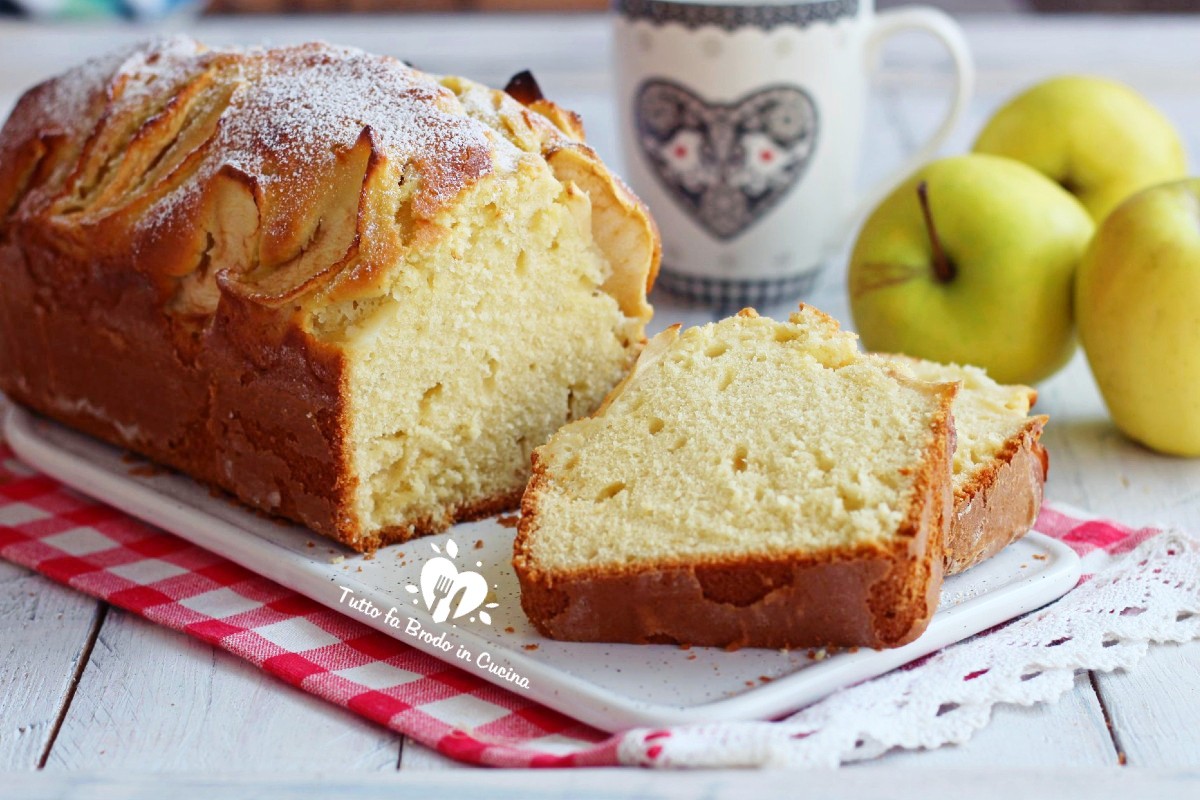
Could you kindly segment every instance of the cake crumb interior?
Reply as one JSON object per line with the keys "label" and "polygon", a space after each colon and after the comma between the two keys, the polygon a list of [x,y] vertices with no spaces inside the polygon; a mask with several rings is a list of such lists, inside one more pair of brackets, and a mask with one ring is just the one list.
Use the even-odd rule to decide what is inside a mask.
{"label": "cake crumb interior", "polygon": [[882,544],[896,534],[915,489],[914,465],[921,464],[934,443],[933,418],[938,412],[937,387],[897,376],[885,363],[859,354],[855,337],[839,331],[820,313],[805,308],[786,322],[744,315],[684,331],[662,356],[641,369],[601,416],[573,423],[539,452],[551,477],[538,499],[540,526],[555,526],[530,537],[530,554],[543,570],[562,570],[740,558]]}
{"label": "cake crumb interior", "polygon": [[921,380],[932,382],[960,382],[962,386],[953,404],[957,443],[953,461],[953,485],[956,491],[966,490],[982,471],[992,468],[996,456],[1027,426],[1033,392],[1027,386],[999,384],[978,367],[943,364],[917,359],[901,358],[896,361],[901,369]]}
{"label": "cake crumb interior", "polygon": [[640,323],[623,315],[615,299],[600,289],[612,269],[591,236],[589,197],[556,180],[548,169],[525,162],[513,174],[481,180],[438,222],[443,229],[433,245],[410,249],[383,296],[361,310],[331,309],[325,313],[326,337],[337,337],[348,358],[352,425],[349,448],[359,480],[354,507],[364,530],[403,528],[423,520],[444,527],[455,510],[492,499],[512,498],[528,477],[531,452],[563,424],[592,410],[629,367]]}

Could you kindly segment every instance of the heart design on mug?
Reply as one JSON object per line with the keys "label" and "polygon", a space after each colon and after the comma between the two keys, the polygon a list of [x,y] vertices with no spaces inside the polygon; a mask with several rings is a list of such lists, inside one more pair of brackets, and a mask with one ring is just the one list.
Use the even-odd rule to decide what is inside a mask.
{"label": "heart design on mug", "polygon": [[738,236],[778,204],[783,197],[798,184],[814,154],[818,135],[818,111],[809,93],[796,86],[772,86],[753,92],[732,103],[707,102],[683,85],[653,78],[642,85],[635,98],[635,117],[639,145],[654,174],[683,209],[710,234],[724,241]]}

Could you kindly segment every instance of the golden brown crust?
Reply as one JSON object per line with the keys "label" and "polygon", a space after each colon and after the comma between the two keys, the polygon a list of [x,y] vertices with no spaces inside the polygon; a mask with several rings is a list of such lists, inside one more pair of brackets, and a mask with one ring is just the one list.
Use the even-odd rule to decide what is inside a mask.
{"label": "golden brown crust", "polygon": [[437,519],[426,517],[414,520],[405,526],[391,526],[361,537],[351,542],[342,541],[360,552],[372,552],[381,547],[397,543],[405,542],[418,537],[439,533],[460,522],[467,522],[492,516],[518,508],[523,490],[518,489],[513,491],[449,509],[447,516]]}
{"label": "golden brown crust", "polygon": [[[542,635],[563,640],[645,643],[669,643],[730,648],[751,647],[784,648],[834,646],[892,647],[913,639],[925,628],[924,604],[910,605],[903,589],[920,560],[907,552],[885,553],[844,552],[839,558],[822,561],[800,558],[697,565],[665,565],[648,570],[600,572],[561,579],[518,567],[523,609]],[[879,620],[877,605],[891,605],[890,617]]]}
{"label": "golden brown crust", "polygon": [[[383,531],[362,531],[351,501],[357,480],[345,444],[349,429],[345,355],[314,333],[313,311],[374,293],[409,248],[422,247],[441,234],[437,217],[480,179],[513,167],[522,154],[501,132],[472,117],[440,80],[385,57],[317,44],[272,49],[214,50],[180,37],[124,50],[70,71],[25,93],[0,133],[0,389],[17,402],[228,491],[255,508],[288,517],[357,549],[369,549],[513,506],[516,495],[476,499],[435,519],[416,519]],[[604,187],[643,250],[624,254],[625,281],[643,284],[656,246],[645,209],[615,184]],[[608,173],[591,150],[562,134],[547,137],[579,151],[573,161],[599,187]],[[650,318],[641,289],[629,304]]]}
{"label": "golden brown crust", "polygon": [[1021,431],[1009,439],[1005,446],[987,466],[979,471],[956,493],[954,514],[947,538],[945,559],[947,575],[957,574],[991,557],[1029,531],[1037,519],[1043,497],[1044,484],[1048,473],[1048,454],[1039,442],[1047,417],[1031,417]]}
{"label": "golden brown crust", "polygon": [[[597,187],[588,185],[589,167],[602,164],[594,151],[584,143],[584,128],[580,116],[539,95],[533,98],[513,95],[516,100],[552,124],[568,141],[549,141],[544,144],[543,151],[559,179],[576,179],[591,194],[596,194]],[[649,265],[644,277],[644,289],[647,293],[653,288],[661,261],[661,238],[655,221],[648,208],[619,177],[609,173],[604,176],[605,189],[611,192],[616,208],[621,215],[631,218],[635,224],[629,226],[630,230],[642,229],[646,241],[641,244],[650,248]],[[620,286],[622,273],[640,275],[642,270],[617,270],[615,281],[618,285],[604,288],[619,297],[625,287]],[[625,308],[626,313],[631,313],[631,309]]]}
{"label": "golden brown crust", "polygon": [[[183,38],[158,42],[85,70],[85,77],[71,73],[32,90],[18,104],[0,136],[5,165],[0,185],[14,187],[0,205],[9,209],[4,225],[51,229],[71,254],[129,260],[167,299],[198,279],[212,292],[219,272],[226,277],[221,291],[237,292],[266,305],[279,305],[324,289],[347,297],[362,288],[361,274],[384,267],[411,230],[431,221],[464,190],[497,169],[496,136],[458,111],[452,95],[433,79],[390,58],[315,43],[265,50],[211,50]],[[406,225],[371,227],[371,213],[355,215],[356,200],[385,163],[411,189],[389,192],[392,216],[403,215]],[[50,170],[39,186],[13,177],[29,171],[26,159],[8,157],[55,136],[71,141],[63,169]],[[230,217],[232,203],[249,227],[226,239],[216,227],[213,216]],[[93,110],[94,119],[70,119],[76,111],[60,98],[71,91],[95,99],[77,105]]]}
{"label": "golden brown crust", "polygon": [[[947,576],[957,574],[991,557],[1029,531],[1037,518],[1043,497],[1044,484],[1048,471],[1048,454],[1039,442],[1048,417],[1043,415],[1026,419],[1020,429],[1008,438],[1003,447],[983,466],[956,488],[954,514],[946,544],[945,569]],[[1025,412],[1036,404],[1037,390],[1027,386],[1014,385],[1003,388],[1025,397]],[[914,369],[930,362],[900,354],[886,354],[884,360]]]}
{"label": "golden brown crust", "polygon": [[909,510],[890,546],[721,561],[661,563],[619,568],[587,568],[564,574],[543,570],[531,555],[531,540],[540,528],[539,499],[553,480],[536,450],[533,457],[533,475],[523,497],[513,562],[521,588],[522,608],[542,635],[565,640],[643,643],[668,642],[700,646],[781,648],[831,646],[899,647],[923,633],[937,606],[943,574],[943,546],[952,512],[951,461],[955,445],[951,406],[958,386],[921,384],[921,389],[937,394],[940,407],[931,425],[931,440],[916,470]]}

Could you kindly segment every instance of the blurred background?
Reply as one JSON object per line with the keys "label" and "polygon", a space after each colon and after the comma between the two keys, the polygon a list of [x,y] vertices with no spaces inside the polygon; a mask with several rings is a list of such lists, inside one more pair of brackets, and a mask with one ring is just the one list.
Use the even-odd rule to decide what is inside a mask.
{"label": "blurred background", "polygon": [[[149,17],[168,15],[186,7],[196,6],[211,14],[235,14],[428,12],[583,12],[604,10],[611,0],[431,0],[0,0],[0,14],[60,17],[79,17],[102,16]],[[994,14],[1032,12],[1053,13],[1183,13],[1200,11],[1200,0],[927,0],[923,4],[936,6],[955,14]],[[876,0],[877,9],[912,4],[913,0]]]}

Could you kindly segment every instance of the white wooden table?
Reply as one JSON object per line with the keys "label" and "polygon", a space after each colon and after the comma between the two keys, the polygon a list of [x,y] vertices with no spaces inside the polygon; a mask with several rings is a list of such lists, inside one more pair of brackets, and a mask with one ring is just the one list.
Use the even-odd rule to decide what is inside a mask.
{"label": "white wooden table", "polygon": [[[394,794],[399,783],[420,791],[487,796],[689,796],[704,790],[713,798],[779,794],[796,787],[795,778],[764,773],[701,773],[682,777],[644,773],[503,775],[468,771],[413,742],[282,684],[224,652],[78,594],[5,562],[0,562],[0,773],[0,797],[10,791],[29,796],[84,794],[104,784],[105,796],[162,796],[169,780],[171,795],[209,797],[220,789],[250,795],[314,796]],[[974,796],[1087,794],[1132,796],[1200,796],[1200,644],[1157,647],[1132,674],[1079,674],[1073,691],[1052,707],[998,709],[991,724],[966,745],[931,752],[895,753],[837,776],[806,776],[804,785],[821,796],[922,796],[970,787]],[[198,22],[188,31],[210,42],[295,41],[318,37],[401,56],[430,71],[454,72],[499,85],[519,69],[532,68],[548,94],[583,113],[591,139],[605,157],[617,159],[610,93],[608,23],[603,17],[480,17],[261,19]],[[1200,18],[963,18],[980,70],[976,101],[947,151],[963,150],[989,113],[1011,92],[1041,77],[1063,72],[1103,73],[1129,82],[1165,111],[1184,133],[1193,159],[1200,160]],[[1053,417],[1045,438],[1053,460],[1047,496],[1134,524],[1159,523],[1200,531],[1200,462],[1159,457],[1124,440],[1111,426],[1082,356],[1043,386],[1039,408]],[[934,123],[950,79],[939,51],[918,37],[900,40],[888,51],[870,115],[863,181],[887,174]],[[11,21],[0,23],[0,108],[4,113],[24,88],[82,58],[145,34],[144,28],[48,28]],[[810,301],[847,321],[844,253],[832,262]],[[708,321],[713,312],[657,297],[657,326]],[[777,316],[789,309],[759,309]]]}

